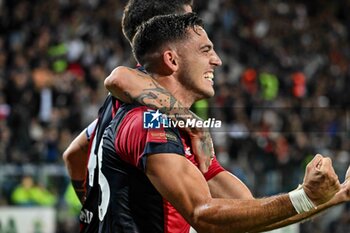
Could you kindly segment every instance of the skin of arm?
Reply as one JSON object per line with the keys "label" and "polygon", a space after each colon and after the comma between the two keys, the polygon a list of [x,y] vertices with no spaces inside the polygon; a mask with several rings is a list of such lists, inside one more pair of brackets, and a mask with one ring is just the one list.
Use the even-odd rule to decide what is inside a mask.
{"label": "skin of arm", "polygon": [[[238,178],[226,171],[220,173],[207,182],[213,197],[223,198],[244,199],[253,199],[253,196],[245,184],[238,179]],[[331,207],[345,202],[350,200],[350,182],[348,182],[350,179],[350,167],[347,173],[345,182],[341,186],[339,192],[329,201],[324,204],[320,205],[315,209],[311,210],[311,211],[296,215],[292,217],[273,224],[269,226],[265,226],[259,229],[250,232],[258,232],[271,230],[289,225],[294,223],[303,221],[312,217]],[[314,159],[314,163],[309,163],[307,170],[308,173],[312,168],[312,166],[316,166]]]}
{"label": "skin of arm", "polygon": [[68,147],[63,154],[63,159],[66,167],[68,171],[69,177],[71,178],[74,189],[81,202],[83,201],[85,194],[84,182],[87,170],[86,163],[87,165],[88,155],[89,141],[88,141],[85,130],[83,130],[71,143]]}
{"label": "skin of arm", "polygon": [[[202,120],[188,109],[183,107],[170,93],[154,80],[151,76],[136,69],[120,66],[113,70],[111,74],[105,79],[104,84],[111,94],[124,102],[129,103],[136,102],[154,109],[158,109],[172,118],[176,120],[193,119]],[[190,137],[193,150],[201,172],[205,173],[210,165],[214,152],[212,140],[208,129],[188,128],[184,128]]]}
{"label": "skin of arm", "polygon": [[[146,174],[152,183],[165,199],[169,201],[192,226],[199,232],[219,232],[223,233],[228,232],[247,232],[267,226],[270,226],[275,223],[296,215],[296,212],[289,198],[288,194],[259,199],[235,199],[213,198],[208,185],[199,171],[192,163],[182,156],[174,154],[159,154],[155,155],[149,155],[147,159]],[[325,167],[319,171],[323,175],[325,184],[318,183],[315,187],[315,200],[329,195],[338,191],[340,187],[330,185],[334,180],[332,174],[324,173]],[[326,168],[330,164],[325,164]],[[308,174],[314,176],[316,174]]]}
{"label": "skin of arm", "polygon": [[311,218],[324,211],[325,210],[337,205],[344,203],[350,200],[350,167],[349,167],[346,174],[345,178],[346,178],[344,182],[341,184],[341,188],[340,189],[331,200],[323,204],[318,206],[317,209],[314,209],[308,212],[302,213],[303,214],[298,214],[288,219],[269,226],[264,228],[259,229],[252,232],[257,232],[266,231],[278,228],[289,225],[294,223],[303,221]]}
{"label": "skin of arm", "polygon": [[212,197],[217,198],[241,199],[254,199],[254,198],[251,192],[247,186],[240,180],[235,176],[229,172],[227,171],[223,171],[212,178],[207,182],[211,193]]}

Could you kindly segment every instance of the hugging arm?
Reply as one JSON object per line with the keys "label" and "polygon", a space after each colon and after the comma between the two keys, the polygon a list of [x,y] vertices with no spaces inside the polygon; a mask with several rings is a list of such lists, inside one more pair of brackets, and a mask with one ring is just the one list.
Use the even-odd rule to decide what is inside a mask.
{"label": "hugging arm", "polygon": [[[104,83],[105,87],[109,90],[111,94],[124,102],[129,103],[136,102],[154,109],[158,109],[169,116],[174,120],[193,119],[202,120],[190,110],[183,107],[181,103],[175,99],[175,97],[165,89],[149,75],[136,69],[120,66],[113,70],[111,74],[106,79]],[[208,170],[214,151],[211,137],[208,129],[200,128],[183,128],[190,135],[191,139],[192,148],[196,155],[196,160],[198,161],[200,170],[204,173]]]}

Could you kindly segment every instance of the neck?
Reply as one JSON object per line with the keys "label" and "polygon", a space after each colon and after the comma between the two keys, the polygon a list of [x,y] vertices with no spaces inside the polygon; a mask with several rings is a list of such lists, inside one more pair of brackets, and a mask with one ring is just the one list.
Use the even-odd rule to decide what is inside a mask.
{"label": "neck", "polygon": [[187,90],[183,87],[173,75],[165,76],[160,76],[156,74],[152,74],[152,77],[169,92],[172,96],[176,98],[177,102],[178,100],[182,106],[188,109],[189,109],[196,100],[194,96]]}

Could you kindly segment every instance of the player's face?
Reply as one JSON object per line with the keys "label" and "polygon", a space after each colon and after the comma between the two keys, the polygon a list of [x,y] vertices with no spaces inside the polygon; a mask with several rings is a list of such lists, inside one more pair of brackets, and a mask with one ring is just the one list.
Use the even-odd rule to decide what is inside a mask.
{"label": "player's face", "polygon": [[180,49],[178,51],[180,59],[179,62],[179,79],[181,83],[188,90],[195,96],[195,99],[199,99],[212,97],[214,94],[213,82],[214,74],[214,69],[222,64],[221,60],[216,53],[213,48],[213,44],[209,39],[205,30],[201,27],[196,27],[195,31],[190,29],[189,33],[189,37],[184,43],[180,45]]}

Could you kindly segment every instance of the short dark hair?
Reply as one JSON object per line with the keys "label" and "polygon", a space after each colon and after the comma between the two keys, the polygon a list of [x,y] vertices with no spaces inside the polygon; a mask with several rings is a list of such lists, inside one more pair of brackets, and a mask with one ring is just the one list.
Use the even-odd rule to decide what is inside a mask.
{"label": "short dark hair", "polygon": [[194,31],[196,26],[204,27],[202,21],[195,13],[179,14],[178,16],[177,14],[158,16],[152,18],[138,27],[132,43],[133,51],[134,55],[136,59],[139,63],[144,65],[147,70],[147,64],[153,63],[153,61],[147,61],[147,55],[150,55],[157,51],[157,49],[161,49],[166,44],[180,41],[187,38],[188,34],[188,29],[192,28]]}
{"label": "short dark hair", "polygon": [[129,0],[129,1],[124,10],[122,22],[122,29],[124,34],[127,39],[131,42],[136,32],[137,27],[141,25],[144,22],[155,16],[179,13],[184,13],[184,6],[187,5],[193,6],[193,0]]}

